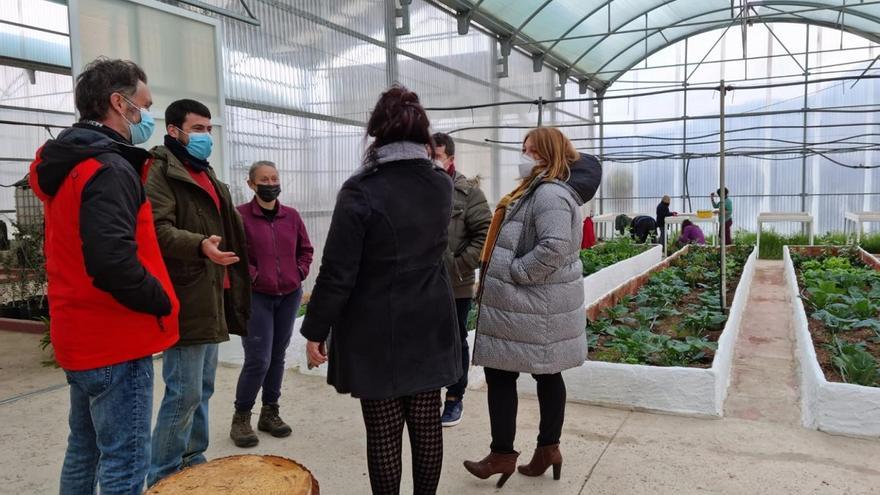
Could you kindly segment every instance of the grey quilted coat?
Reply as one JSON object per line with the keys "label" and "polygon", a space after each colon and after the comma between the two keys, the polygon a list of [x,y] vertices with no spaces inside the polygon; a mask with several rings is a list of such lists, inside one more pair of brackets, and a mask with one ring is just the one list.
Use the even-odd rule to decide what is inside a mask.
{"label": "grey quilted coat", "polygon": [[524,195],[508,207],[484,278],[473,356],[473,364],[497,369],[536,374],[552,374],[584,364],[587,354],[582,266],[579,257],[583,222],[579,207],[593,197],[601,179],[601,165],[593,156],[583,155],[572,167],[572,174],[568,182],[536,180]]}

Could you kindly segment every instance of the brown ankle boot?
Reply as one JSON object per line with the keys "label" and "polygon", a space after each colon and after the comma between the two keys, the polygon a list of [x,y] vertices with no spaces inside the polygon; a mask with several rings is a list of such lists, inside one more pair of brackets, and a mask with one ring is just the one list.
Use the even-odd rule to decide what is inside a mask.
{"label": "brown ankle boot", "polygon": [[501,488],[515,470],[516,463],[519,453],[503,454],[492,452],[480,461],[464,461],[464,467],[473,475],[481,479],[486,479],[495,474],[502,474],[495,487]]}
{"label": "brown ankle boot", "polygon": [[274,437],[286,437],[290,435],[292,430],[291,427],[282,420],[279,415],[279,404],[263,404],[258,422],[258,429],[269,433]]}
{"label": "brown ankle boot", "polygon": [[254,447],[259,443],[259,439],[251,427],[251,411],[235,411],[233,418],[230,433],[231,438],[237,447],[244,448]]}
{"label": "brown ankle boot", "polygon": [[553,476],[554,480],[559,480],[561,475],[562,457],[558,444],[541,447],[537,447],[529,464],[518,466],[518,470],[521,474],[534,477],[543,475],[550,466],[553,465]]}

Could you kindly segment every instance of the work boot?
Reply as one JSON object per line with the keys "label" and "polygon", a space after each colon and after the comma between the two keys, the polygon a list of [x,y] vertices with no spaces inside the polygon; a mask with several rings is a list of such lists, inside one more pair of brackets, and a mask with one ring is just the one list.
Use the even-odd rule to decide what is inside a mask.
{"label": "work boot", "polygon": [[248,448],[256,446],[260,441],[250,425],[251,415],[251,411],[235,411],[232,422],[230,433],[230,437],[238,448]]}
{"label": "work boot", "polygon": [[500,489],[515,470],[516,463],[519,453],[515,452],[508,454],[503,454],[492,452],[480,461],[464,461],[464,466],[468,472],[481,479],[486,479],[495,474],[502,474],[495,485]]}
{"label": "work boot", "polygon": [[292,431],[291,427],[282,420],[279,415],[279,404],[263,404],[258,422],[258,429],[269,433],[275,437],[285,437],[290,435]]}
{"label": "work boot", "polygon": [[559,444],[555,444],[536,448],[532,458],[528,464],[518,466],[518,469],[521,474],[534,477],[543,475],[550,466],[553,466],[553,476],[554,480],[559,480],[561,475],[562,457],[559,448]]}

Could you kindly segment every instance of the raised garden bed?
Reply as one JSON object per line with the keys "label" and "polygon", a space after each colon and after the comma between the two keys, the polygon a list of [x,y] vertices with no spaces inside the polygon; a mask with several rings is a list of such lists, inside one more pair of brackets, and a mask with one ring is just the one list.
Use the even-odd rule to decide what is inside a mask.
{"label": "raised garden bed", "polygon": [[856,248],[792,246],[784,248],[786,279],[793,302],[792,307],[797,343],[796,356],[799,364],[802,419],[804,426],[832,433],[880,438],[880,290],[880,261],[863,250]]}
{"label": "raised garden bed", "polygon": [[581,251],[581,259],[583,267],[584,281],[585,306],[588,306],[611,291],[624,282],[650,268],[662,260],[662,246],[654,245],[637,244],[625,236],[598,245],[590,249]]}
{"label": "raised garden bed", "polygon": [[[729,273],[730,311],[722,329],[685,330],[704,335],[711,346],[701,346],[695,351],[694,342],[678,336],[657,337],[660,333],[629,335],[631,341],[645,340],[655,352],[611,353],[605,351],[628,347],[626,343],[613,347],[594,337],[589,359],[583,366],[565,372],[568,399],[590,403],[679,414],[721,417],[729,381],[734,348],[755,268],[755,253],[740,249],[738,254],[731,249],[734,258],[740,258],[739,278]],[[663,280],[672,285],[669,267],[681,272],[681,265],[693,264],[695,255],[702,257],[719,249],[687,246],[642,274],[631,279],[587,308],[588,319],[592,322],[600,321],[612,307],[611,313],[621,310],[621,303],[626,304],[631,312],[641,289],[662,293],[651,280]],[[684,318],[697,313],[688,306],[693,304],[704,310],[711,302],[704,289],[677,296],[670,307],[687,314],[667,315],[659,325],[647,321],[647,315],[632,316],[632,321],[619,322],[618,326],[630,328],[641,325],[640,319],[660,330],[672,331],[674,326],[684,327]],[[623,360],[630,363],[600,361],[595,358]],[[667,344],[672,340],[680,340],[682,344]],[[691,366],[682,366],[686,357]],[[639,360],[646,364],[631,364]],[[707,302],[700,301],[701,293]]]}

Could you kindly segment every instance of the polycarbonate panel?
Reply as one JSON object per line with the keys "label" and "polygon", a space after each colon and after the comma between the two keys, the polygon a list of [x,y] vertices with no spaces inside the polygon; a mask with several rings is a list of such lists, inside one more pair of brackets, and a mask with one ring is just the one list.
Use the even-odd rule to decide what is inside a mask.
{"label": "polycarbonate panel", "polygon": [[[747,17],[751,25],[766,22],[812,22],[827,25],[843,25],[844,29],[880,40],[876,34],[880,5],[841,1],[792,2],[788,0],[764,1],[757,4],[730,2],[726,0],[619,0],[560,1],[532,0],[513,2],[501,0],[486,0],[479,5],[479,11],[512,30],[522,27],[520,37],[544,42],[538,45],[560,60],[567,62],[579,73],[594,79],[594,85],[601,86],[617,79],[621,74],[653,52],[692,35],[733,25],[738,29],[743,17]],[[473,6],[476,0],[454,2],[457,8],[462,4]],[[563,35],[570,39],[550,41]],[[848,9],[845,15],[838,15],[843,7]],[[746,4],[749,11],[741,12]]]}
{"label": "polycarbonate panel", "polygon": [[[768,77],[787,76],[797,71],[797,65],[765,26],[750,27],[746,63],[736,59],[743,55],[740,32],[729,32],[691,79],[705,81],[702,87],[714,88],[722,77],[735,88],[726,98],[726,181],[735,205],[734,229],[756,230],[756,216],[762,212],[801,211],[803,207],[815,217],[817,233],[842,229],[844,211],[876,211],[880,201],[880,175],[877,170],[846,168],[875,164],[876,156],[872,150],[880,133],[874,118],[880,83],[869,79],[859,81],[853,89],[851,81],[808,85],[809,109],[841,108],[808,113],[806,139],[808,155],[805,163],[802,152],[805,143],[802,74],[777,79],[799,83],[792,86],[748,90],[749,86],[765,83]],[[639,119],[681,116],[684,102],[679,91],[664,95],[665,106],[649,97],[605,101],[606,119],[624,125],[607,125],[605,133],[606,198],[604,212],[653,208],[662,194],[671,194],[676,210],[709,208],[708,194],[718,188],[719,98],[718,90],[701,91],[691,85],[687,94],[687,113],[691,118],[687,123],[687,148],[683,145],[684,125],[680,120],[662,123],[628,123]],[[829,29],[810,27],[810,60],[811,80],[823,78],[822,72],[839,67],[864,69],[880,49],[861,39]],[[685,70],[671,66],[670,60],[683,60],[683,42],[661,51],[649,59],[649,67],[667,65],[650,71],[641,67],[624,74],[623,81],[638,81],[647,73],[651,79],[627,88],[636,94],[656,79],[679,82]],[[770,25],[801,65],[806,63],[806,27],[802,25]],[[703,34],[689,41],[690,74],[720,33]],[[800,232],[800,224],[775,224],[770,227],[782,233]],[[684,166],[688,160],[681,153],[686,150],[690,157],[685,189]],[[679,197],[687,192],[689,203]],[[715,62],[723,58],[733,58],[726,62]],[[837,51],[842,40],[845,50]],[[738,114],[753,113],[746,118]]]}
{"label": "polycarbonate panel", "polygon": [[35,83],[30,83],[30,78],[26,70],[20,68],[0,65],[0,87],[4,88],[0,95],[0,105],[7,106],[65,112],[69,112],[72,120],[74,111],[73,94],[73,80],[71,76],[44,72],[38,72],[34,73]]}
{"label": "polycarbonate panel", "polygon": [[410,7],[410,21],[412,34],[396,38],[396,44],[400,49],[488,83],[492,82],[494,78],[493,40],[480,31],[473,29],[466,35],[459,35],[457,31],[457,22],[454,18],[421,0],[414,0]]}
{"label": "polycarbonate panel", "polygon": [[[141,146],[148,148],[162,143],[165,128],[164,111],[173,101],[183,98],[195,99],[206,105],[212,113],[214,144],[210,162],[222,177],[227,169],[225,160],[224,139],[225,128],[223,111],[224,99],[221,90],[222,61],[219,57],[216,33],[217,28],[210,18],[186,14],[184,10],[166,7],[161,4],[147,5],[131,2],[118,2],[111,0],[76,0],[70,10],[79,28],[72,31],[80,35],[71,39],[76,49],[74,62],[80,61],[84,66],[99,56],[133,60],[146,72],[152,96],[151,112],[156,122],[156,130],[150,140]],[[83,67],[74,67],[74,73],[80,73]]]}
{"label": "polycarbonate panel", "polygon": [[[69,67],[71,62],[69,37],[65,35],[68,31],[67,6],[45,0],[0,0],[0,56],[15,59],[65,67]],[[15,26],[8,23],[13,23],[33,28]]]}
{"label": "polycarbonate panel", "polygon": [[365,122],[372,107],[379,94],[387,85],[386,50],[381,46],[358,38],[296,14],[297,10],[272,2],[254,2],[252,6],[255,15],[263,20],[263,26],[256,27],[232,20],[224,21],[225,34],[224,51],[226,74],[227,98],[264,106],[285,108]]}

